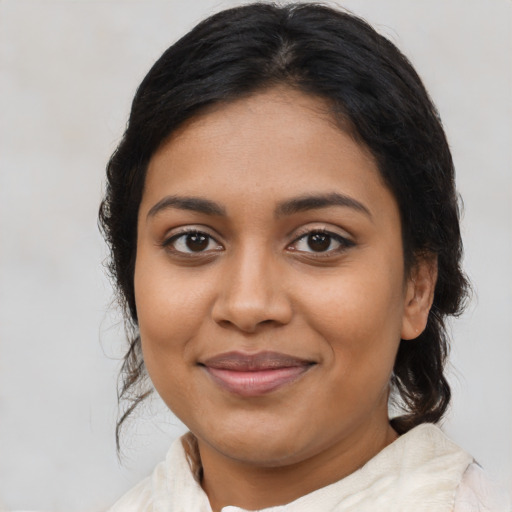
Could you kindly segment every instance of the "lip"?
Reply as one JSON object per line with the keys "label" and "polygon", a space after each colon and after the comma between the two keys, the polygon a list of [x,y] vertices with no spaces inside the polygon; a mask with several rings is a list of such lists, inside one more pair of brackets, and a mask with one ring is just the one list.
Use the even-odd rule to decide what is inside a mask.
{"label": "lip", "polygon": [[315,361],[309,361],[286,354],[267,351],[254,354],[247,354],[239,352],[230,352],[218,355],[199,363],[210,376],[214,382],[224,389],[234,394],[246,397],[252,397],[265,395],[297,380],[315,365]]}

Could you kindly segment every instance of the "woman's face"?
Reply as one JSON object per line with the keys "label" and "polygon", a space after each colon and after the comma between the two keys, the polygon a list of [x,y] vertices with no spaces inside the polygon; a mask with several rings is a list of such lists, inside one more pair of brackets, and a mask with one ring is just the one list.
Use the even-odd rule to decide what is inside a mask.
{"label": "woman's face", "polygon": [[372,155],[328,119],[322,101],[283,88],[270,90],[221,106],[187,123],[151,158],[139,214],[135,286],[136,303],[145,363],[157,391],[169,407],[199,439],[199,446],[221,457],[262,466],[280,466],[328,453],[332,454],[356,447],[371,435],[388,431],[387,405],[389,380],[400,339],[418,335],[418,323],[414,314],[415,284],[405,276],[399,212],[395,199],[382,180]]}

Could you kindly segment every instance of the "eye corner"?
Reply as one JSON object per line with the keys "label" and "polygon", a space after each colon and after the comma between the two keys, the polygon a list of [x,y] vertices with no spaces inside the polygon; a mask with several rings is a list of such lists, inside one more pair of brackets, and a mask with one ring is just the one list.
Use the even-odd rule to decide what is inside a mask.
{"label": "eye corner", "polygon": [[288,244],[286,250],[293,253],[310,258],[334,258],[340,256],[348,250],[356,245],[355,241],[351,239],[348,235],[343,235],[323,226],[321,227],[307,228],[298,232],[292,242]]}
{"label": "eye corner", "polygon": [[222,243],[218,241],[216,237],[203,228],[195,226],[188,226],[181,228],[166,235],[159,245],[173,256],[191,259],[196,258],[214,257],[216,253],[222,252],[225,249]]}

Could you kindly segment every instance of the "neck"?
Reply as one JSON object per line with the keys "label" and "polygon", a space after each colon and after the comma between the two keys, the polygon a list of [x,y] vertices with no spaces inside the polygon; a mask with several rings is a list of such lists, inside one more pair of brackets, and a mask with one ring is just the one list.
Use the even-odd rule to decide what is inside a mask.
{"label": "neck", "polygon": [[358,469],[398,437],[394,430],[387,423],[382,429],[359,430],[351,436],[306,459],[290,464],[270,467],[230,458],[198,439],[198,445],[203,468],[202,486],[208,496],[213,511],[216,512],[229,505],[249,510],[256,510],[286,504],[314,491],[344,478]]}

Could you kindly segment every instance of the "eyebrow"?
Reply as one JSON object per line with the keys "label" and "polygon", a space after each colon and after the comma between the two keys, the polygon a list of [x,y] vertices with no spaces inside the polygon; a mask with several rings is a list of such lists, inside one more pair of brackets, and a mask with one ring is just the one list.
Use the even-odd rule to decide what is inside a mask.
{"label": "eyebrow", "polygon": [[226,212],[223,207],[212,201],[204,198],[196,197],[166,196],[154,205],[148,212],[147,217],[153,217],[162,211],[169,209],[176,209],[192,211],[209,215],[226,216]]}
{"label": "eyebrow", "polygon": [[[372,215],[367,207],[352,197],[338,193],[307,195],[295,198],[279,203],[275,211],[276,217],[283,217],[310,210],[325,208],[336,206],[347,207],[362,212],[372,219]],[[227,216],[225,208],[215,202],[205,198],[189,196],[166,196],[155,204],[148,212],[147,218],[154,217],[159,213],[167,209],[176,209],[192,211],[208,215],[223,216]]]}
{"label": "eyebrow", "polygon": [[297,213],[316,209],[327,208],[333,206],[339,206],[351,208],[365,214],[372,220],[372,215],[366,206],[352,197],[338,193],[331,193],[327,194],[308,195],[288,200],[279,204],[276,210],[276,216],[279,217],[291,215]]}

